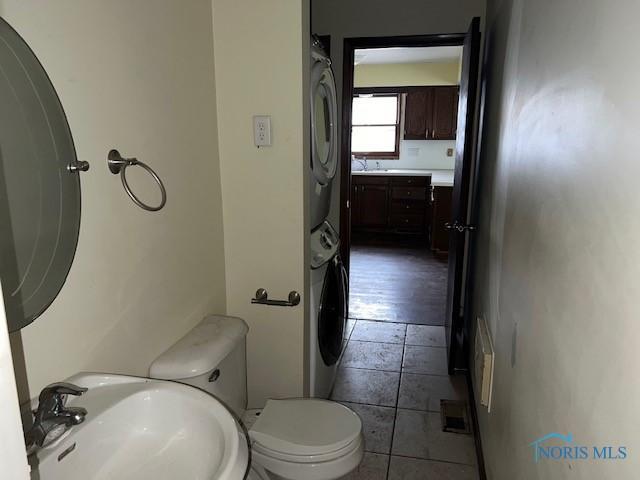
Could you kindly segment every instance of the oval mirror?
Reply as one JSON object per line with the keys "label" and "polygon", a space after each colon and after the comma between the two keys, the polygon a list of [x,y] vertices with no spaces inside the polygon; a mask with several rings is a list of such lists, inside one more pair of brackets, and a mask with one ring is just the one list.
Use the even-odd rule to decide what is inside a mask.
{"label": "oval mirror", "polygon": [[61,103],[44,69],[25,41],[0,17],[0,226],[0,272],[9,330],[14,331],[29,324],[45,311],[59,293],[66,279],[75,254],[80,224],[80,188],[79,173],[69,171],[69,165],[76,165],[76,154],[69,126]]}

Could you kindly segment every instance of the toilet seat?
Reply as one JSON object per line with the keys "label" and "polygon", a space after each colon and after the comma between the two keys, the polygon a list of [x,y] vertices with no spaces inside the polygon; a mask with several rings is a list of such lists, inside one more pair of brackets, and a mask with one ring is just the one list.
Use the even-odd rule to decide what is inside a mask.
{"label": "toilet seat", "polygon": [[358,450],[361,446],[361,439],[357,438],[347,446],[332,452],[321,454],[299,455],[294,455],[276,451],[269,449],[258,443],[254,443],[252,446],[252,453],[257,453],[274,460],[280,460],[284,462],[300,464],[315,464],[333,461],[348,455]]}
{"label": "toilet seat", "polygon": [[320,399],[287,399],[283,400],[268,400],[260,416],[249,432],[252,441],[260,447],[287,457],[324,456],[339,452],[347,447],[360,437],[362,429],[361,420],[353,411],[338,403]]}
{"label": "toilet seat", "polygon": [[260,416],[249,432],[252,443],[252,455],[255,462],[267,470],[286,479],[300,479],[317,480],[339,478],[357,467],[363,455],[364,445],[361,420],[353,411],[338,403],[320,399],[287,399],[285,400],[268,400]]}

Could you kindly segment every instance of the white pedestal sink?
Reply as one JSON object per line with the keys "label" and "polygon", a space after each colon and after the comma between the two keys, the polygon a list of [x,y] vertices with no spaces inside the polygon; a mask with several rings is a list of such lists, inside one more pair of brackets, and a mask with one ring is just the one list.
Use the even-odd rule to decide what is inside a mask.
{"label": "white pedestal sink", "polygon": [[83,406],[88,412],[84,423],[73,427],[59,439],[30,457],[32,479],[49,480],[243,480],[249,461],[247,441],[242,429],[224,405],[208,394],[195,388],[178,383],[128,376],[104,374],[79,374],[66,381],[89,389],[82,397],[68,397],[67,406]]}

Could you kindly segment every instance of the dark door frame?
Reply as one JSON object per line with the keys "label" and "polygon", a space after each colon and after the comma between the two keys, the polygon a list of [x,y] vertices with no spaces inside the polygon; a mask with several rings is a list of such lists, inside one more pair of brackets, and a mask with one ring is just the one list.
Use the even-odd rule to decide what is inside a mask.
{"label": "dark door frame", "polygon": [[342,120],[341,127],[340,172],[340,220],[341,254],[345,267],[349,271],[350,265],[351,229],[350,200],[351,188],[351,140],[350,129],[352,117],[352,104],[351,99],[353,95],[354,53],[355,49],[372,48],[399,47],[427,47],[450,46],[462,46],[467,32],[463,33],[381,37],[357,37],[344,39],[343,56]]}
{"label": "dark door frame", "polygon": [[402,36],[368,37],[361,37],[345,38],[343,48],[343,62],[342,115],[340,144],[340,236],[341,240],[340,251],[347,273],[350,269],[351,227],[351,154],[351,144],[352,98],[354,91],[353,79],[355,62],[354,53],[355,49],[398,47],[428,47],[451,46],[462,46],[468,32],[462,33]]}
{"label": "dark door frame", "polygon": [[[462,33],[409,36],[345,38],[343,50],[342,113],[340,161],[340,234],[341,240],[340,251],[346,271],[350,269],[351,225],[350,211],[351,179],[351,138],[350,131],[352,115],[352,98],[354,91],[353,79],[354,71],[354,50],[364,48],[462,46],[469,32]],[[473,154],[473,185],[470,193],[477,201],[478,170],[480,146],[479,144]],[[482,90],[476,93],[481,98],[472,100],[479,103],[479,118],[477,127],[477,136],[472,140],[480,144],[481,140],[482,124],[484,105],[484,94]],[[478,458],[478,463],[481,479],[486,479],[482,449],[479,435],[474,435]],[[471,406],[475,431],[479,432],[476,409],[470,375],[467,375],[468,386],[471,398]],[[471,300],[469,295],[465,295],[465,308],[464,329],[470,329],[469,309]],[[471,218],[475,226],[478,214],[476,201],[471,207]],[[466,359],[470,358],[468,341],[463,348]],[[471,279],[467,277],[466,290],[470,287]],[[472,241],[469,237],[469,248],[472,249]],[[474,18],[471,22],[479,22],[479,18]],[[477,80],[477,70],[471,73],[475,75]],[[448,370],[453,373],[451,363]],[[473,269],[473,263],[467,267]]]}

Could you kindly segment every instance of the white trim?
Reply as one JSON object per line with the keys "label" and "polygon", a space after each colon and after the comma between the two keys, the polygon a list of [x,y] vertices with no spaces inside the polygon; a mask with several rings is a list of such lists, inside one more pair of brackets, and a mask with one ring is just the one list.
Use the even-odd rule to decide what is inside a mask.
{"label": "white trim", "polygon": [[[2,477],[14,480],[28,480],[30,476],[24,444],[19,405],[8,333],[4,303],[0,301],[0,406],[0,437],[2,441],[0,445],[0,465],[2,465]],[[0,283],[0,299],[2,298],[2,289]]]}

